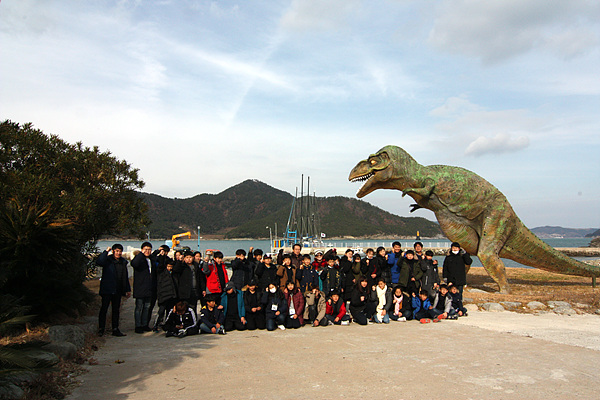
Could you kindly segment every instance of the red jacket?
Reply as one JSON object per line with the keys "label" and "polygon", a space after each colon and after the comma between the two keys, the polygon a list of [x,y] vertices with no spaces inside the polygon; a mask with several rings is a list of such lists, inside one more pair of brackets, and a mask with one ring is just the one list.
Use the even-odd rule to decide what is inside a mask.
{"label": "red jacket", "polygon": [[[346,308],[345,303],[341,298],[337,301],[342,303],[341,304],[339,312],[337,316],[334,316],[340,319],[345,315],[346,315]],[[332,315],[334,311],[334,309],[332,305],[331,306],[329,301],[327,301],[326,304],[326,314],[328,315]]]}
{"label": "red jacket", "polygon": [[305,300],[303,294],[299,290],[295,290],[297,291],[292,295],[289,293],[285,293],[286,301],[287,299],[288,309],[289,309],[290,302],[293,301],[295,310],[295,313],[298,317],[299,323],[300,321],[301,327],[304,323],[304,316],[303,318],[305,304]]}
{"label": "red jacket", "polygon": [[225,280],[225,285],[229,280],[228,274],[224,263],[217,265],[215,261],[211,261],[203,267],[204,271],[208,270],[206,285],[207,289],[210,293],[222,293],[225,287],[221,287],[218,276],[217,268],[222,268]]}

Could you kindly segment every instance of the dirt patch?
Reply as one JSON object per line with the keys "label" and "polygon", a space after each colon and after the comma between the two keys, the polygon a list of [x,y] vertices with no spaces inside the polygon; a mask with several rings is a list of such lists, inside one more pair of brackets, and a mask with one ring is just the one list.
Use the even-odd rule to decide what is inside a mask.
{"label": "dirt patch", "polygon": [[[496,303],[505,301],[518,302],[525,304],[531,301],[539,301],[545,303],[549,301],[566,301],[577,311],[581,313],[594,313],[600,306],[600,287],[592,288],[591,278],[557,274],[536,269],[516,268],[507,268],[506,272],[512,289],[512,294],[499,294],[497,285],[482,267],[475,267],[470,269],[467,278],[468,285],[463,297],[472,299],[474,303],[496,302]],[[468,291],[473,288],[483,290],[487,293],[475,293]],[[534,313],[531,310],[520,308],[514,311]]]}

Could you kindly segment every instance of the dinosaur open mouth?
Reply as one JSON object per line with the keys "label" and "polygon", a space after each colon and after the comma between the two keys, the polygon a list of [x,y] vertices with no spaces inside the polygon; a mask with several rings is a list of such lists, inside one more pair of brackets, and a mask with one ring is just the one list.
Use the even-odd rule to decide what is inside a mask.
{"label": "dinosaur open mouth", "polygon": [[360,195],[362,191],[367,185],[369,180],[376,174],[372,172],[367,173],[367,174],[356,177],[351,180],[352,183],[360,182],[364,182],[361,186],[357,192],[357,195]]}

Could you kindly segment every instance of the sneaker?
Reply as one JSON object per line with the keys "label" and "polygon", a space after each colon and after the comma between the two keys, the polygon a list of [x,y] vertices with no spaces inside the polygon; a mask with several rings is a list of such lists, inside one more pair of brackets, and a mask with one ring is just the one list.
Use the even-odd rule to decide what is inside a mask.
{"label": "sneaker", "polygon": [[448,317],[443,314],[440,314],[437,318],[440,320],[445,319]]}
{"label": "sneaker", "polygon": [[222,326],[218,329],[217,333],[222,335],[226,335],[226,334],[225,330],[223,326]]}
{"label": "sneaker", "polygon": [[341,325],[349,325],[350,321],[341,321]]}
{"label": "sneaker", "polygon": [[97,333],[97,335],[98,337],[102,337],[104,334],[104,329],[99,329]]}
{"label": "sneaker", "polygon": [[154,326],[152,329],[152,332],[157,333],[160,331],[158,326]]}
{"label": "sneaker", "polygon": [[432,322],[431,321],[431,320],[426,318],[422,318],[421,320],[420,318],[420,323],[424,324]]}
{"label": "sneaker", "polygon": [[278,325],[278,328],[281,330],[286,330],[286,327],[283,325]]}
{"label": "sneaker", "polygon": [[118,329],[114,329],[112,332],[112,336],[121,337],[123,337],[127,335],[123,333]]}
{"label": "sneaker", "polygon": [[439,322],[441,320],[437,318],[434,318],[432,321],[435,323]]}
{"label": "sneaker", "polygon": [[468,314],[469,313],[465,312],[463,314],[464,317],[468,316]]}
{"label": "sneaker", "polygon": [[449,320],[456,320],[458,319],[458,315],[456,314],[452,315],[451,315],[446,318]]}
{"label": "sneaker", "polygon": [[407,321],[406,318],[407,317],[399,317],[397,321],[400,322],[405,322]]}
{"label": "sneaker", "polygon": [[334,323],[332,321],[328,320],[328,326],[334,325]]}

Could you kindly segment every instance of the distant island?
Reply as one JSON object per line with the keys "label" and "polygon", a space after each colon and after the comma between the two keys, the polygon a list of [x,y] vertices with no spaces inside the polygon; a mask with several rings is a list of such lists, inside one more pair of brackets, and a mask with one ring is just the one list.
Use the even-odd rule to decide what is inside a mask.
{"label": "distant island", "polygon": [[[294,197],[290,194],[257,180],[247,180],[216,194],[201,194],[185,199],[167,198],[154,194],[141,192],[140,195],[148,206],[148,214],[153,223],[148,228],[152,237],[169,238],[174,234],[189,231],[196,237],[197,226],[200,226],[200,235],[206,239],[270,238],[267,227],[271,227],[273,234],[276,223],[279,237],[285,229]],[[315,213],[320,220],[321,230],[327,237],[384,238],[415,237],[418,231],[422,237],[444,237],[437,223],[421,217],[401,217],[385,211],[365,201],[339,196],[332,197],[316,197]]]}
{"label": "distant island", "polygon": [[532,228],[531,231],[535,233],[539,237],[543,239],[548,238],[574,238],[591,237],[600,236],[600,229],[592,228],[581,229],[558,227],[560,226],[544,226],[540,227]]}

